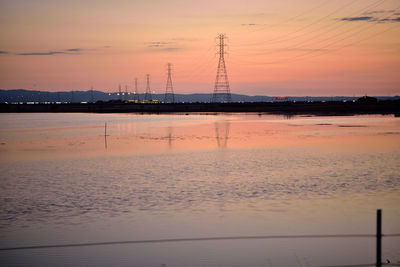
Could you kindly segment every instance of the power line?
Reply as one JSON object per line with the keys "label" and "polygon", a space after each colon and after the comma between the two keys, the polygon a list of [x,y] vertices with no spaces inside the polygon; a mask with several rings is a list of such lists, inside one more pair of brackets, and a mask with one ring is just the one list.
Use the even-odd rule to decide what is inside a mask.
{"label": "power line", "polygon": [[200,73],[201,75],[206,70],[210,70],[211,64],[214,64],[214,60],[211,60],[210,53],[213,50],[214,46],[213,44],[206,49],[204,53],[200,53],[196,58],[191,58],[190,61],[195,63],[190,66],[190,69],[184,69],[179,73],[179,77],[182,79],[183,78],[188,80],[192,80],[194,77],[198,77]]}
{"label": "power line", "polygon": [[374,263],[369,263],[365,264],[361,264],[347,265],[335,265],[323,266],[319,266],[322,267],[361,267],[376,266]]}
{"label": "power line", "polygon": [[[323,26],[318,28],[318,29],[307,32],[305,32],[302,34],[284,39],[281,41],[279,43],[282,42],[292,41],[304,36],[308,36],[307,39],[299,42],[293,46],[292,45],[281,48],[280,49],[300,48],[305,46],[301,46],[301,44],[305,44],[311,42],[315,45],[315,40],[322,35],[326,35],[330,33],[343,26],[343,24],[339,23],[332,23],[330,26],[326,27]],[[347,16],[353,16],[367,11],[371,8],[375,8],[387,0],[379,0],[362,9],[352,13]],[[339,36],[343,33],[343,32],[342,32],[335,35],[333,37]],[[314,36],[309,37],[310,33],[317,33],[313,35]],[[329,38],[324,39],[324,41],[331,39],[332,37],[333,36],[328,37]],[[260,54],[262,53],[255,53],[254,55]],[[345,34],[346,33],[350,30],[348,30],[344,32]],[[279,42],[272,42],[275,44]],[[269,52],[273,54],[273,51]],[[322,29],[322,33],[320,32]]]}
{"label": "power line", "polygon": [[[280,23],[286,23],[305,15],[325,5],[330,2],[331,2],[331,0],[327,0],[322,2],[318,1],[320,4],[316,6],[312,7],[312,8],[305,11],[286,20]],[[259,29],[254,30],[254,32],[263,30],[268,27],[266,26],[263,27]]]}
{"label": "power line", "polygon": [[[318,23],[331,16],[345,8],[360,0],[353,0],[338,8],[326,15],[312,22],[289,33],[290,35],[293,34],[301,32],[306,29]],[[286,40],[285,37],[276,37],[278,38],[274,38],[266,40],[265,41],[251,44],[243,44],[247,46],[250,45],[258,45],[267,43],[271,43],[284,41]]]}
{"label": "power line", "polygon": [[[316,54],[311,57],[317,56],[331,52],[335,51],[335,52],[347,47],[357,44],[370,39],[374,37],[389,31],[399,26],[400,25],[396,25],[393,27],[391,27],[383,31],[379,32],[361,40],[356,41],[350,44],[347,44],[336,49],[332,51],[327,51],[319,53],[321,54]],[[319,48],[319,50],[327,49],[328,48],[337,43],[345,40],[349,37],[353,37],[356,34],[358,34],[372,27],[373,26],[364,28],[355,33],[352,33],[341,39],[332,42],[326,45]],[[306,53],[305,53],[294,58],[293,59],[297,58],[297,60],[303,59],[306,56],[312,53],[314,53],[314,51],[310,51]],[[377,22],[373,24],[376,24],[380,22]]]}
{"label": "power line", "polygon": [[[309,239],[332,238],[373,238],[377,236],[374,234],[328,234],[326,235],[268,235],[246,236],[232,236],[210,237],[203,237],[181,238],[159,239],[137,240],[113,241],[102,242],[80,243],[61,244],[45,245],[30,246],[10,247],[0,248],[0,251],[22,250],[41,249],[58,248],[75,247],[96,246],[113,245],[134,244],[157,243],[164,243],[187,242],[210,241],[237,240],[247,240],[270,239]],[[393,234],[381,235],[384,237],[399,237],[400,233]]]}
{"label": "power line", "polygon": [[[324,27],[320,27],[319,29],[309,32],[307,32],[297,36],[290,39],[286,39],[286,41],[291,40],[298,39],[298,38],[303,36],[308,35],[311,33],[317,32],[321,30],[323,30],[323,34],[326,34],[331,32],[342,26],[341,24],[332,24],[331,27],[326,28]],[[386,1],[387,0],[378,0],[372,4],[358,11],[351,14],[350,16],[364,12],[370,8],[374,8],[380,5]],[[307,41],[311,41],[320,34],[317,34],[307,40]]]}
{"label": "power line", "polygon": [[[335,51],[335,52],[350,46],[364,41],[389,31],[399,26],[400,25],[395,25],[385,30],[369,36],[368,37],[354,42],[349,44],[344,45],[332,51],[323,51],[332,46],[338,43],[356,35],[362,32],[371,28],[380,23],[379,19],[378,21],[370,22],[372,24],[371,26],[367,24],[366,27],[363,27],[356,32],[350,32],[354,30],[352,29],[344,32],[345,33],[350,33],[343,38],[335,40],[331,42],[326,45],[317,48],[299,55],[281,60],[277,60],[272,62],[267,62],[263,63],[257,62],[248,62],[254,64],[276,64],[284,62],[291,62],[307,58],[308,55],[313,54],[311,57],[315,57],[318,56]],[[381,20],[386,20],[395,14],[400,7],[397,7],[391,14]],[[322,43],[333,38],[324,39],[322,42],[317,42],[316,44]],[[335,35],[334,37],[336,37],[343,34],[343,32]],[[321,51],[319,54],[315,54],[317,50]],[[266,53],[261,53],[258,55],[265,54]]]}
{"label": "power line", "polygon": [[198,67],[196,67],[192,69],[190,74],[188,75],[180,75],[180,79],[181,78],[192,81],[194,78],[198,78],[202,75],[210,75],[214,72],[212,70],[212,66],[214,66],[215,62],[215,60],[209,57],[208,60],[205,56],[206,61],[205,61]]}
{"label": "power line", "polygon": [[[374,263],[370,263],[366,264],[362,264],[348,265],[335,265],[323,266],[319,266],[322,267],[361,267],[372,266],[376,266],[376,264]],[[400,264],[386,263],[382,263],[382,265],[389,266],[400,266]]]}
{"label": "power line", "polygon": [[[342,32],[333,36],[334,38],[337,37],[338,37],[344,33],[350,33],[343,38],[335,41],[334,41],[327,45],[321,48],[326,48],[332,45],[332,44],[336,44],[336,43],[344,40],[348,38],[348,37],[352,37],[356,34],[358,34],[362,32],[375,26],[375,25],[380,23],[380,21],[375,21],[371,26],[367,24],[365,26],[367,27],[363,27],[356,32],[351,32],[353,29],[348,30],[344,32]],[[393,13],[388,16],[384,18],[384,20],[387,19],[397,12],[396,11],[400,8],[399,6]],[[327,38],[322,41],[322,42],[320,41],[319,43],[322,43],[331,39],[333,38]],[[304,47],[303,45],[302,47]]]}

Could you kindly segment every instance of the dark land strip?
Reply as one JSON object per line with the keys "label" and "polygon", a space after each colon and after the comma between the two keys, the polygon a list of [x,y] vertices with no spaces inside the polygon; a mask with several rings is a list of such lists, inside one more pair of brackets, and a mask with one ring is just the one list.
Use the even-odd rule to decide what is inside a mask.
{"label": "dark land strip", "polygon": [[309,114],[310,115],[346,115],[369,114],[393,114],[400,117],[400,100],[386,100],[372,103],[358,102],[354,102],[350,101],[346,102],[337,101],[317,102],[245,102],[219,103],[127,103],[120,101],[101,102],[91,103],[65,103],[15,104],[0,104],[0,112],[74,112],[107,113],[214,113],[227,112],[240,113],[245,112],[274,114],[293,115]]}

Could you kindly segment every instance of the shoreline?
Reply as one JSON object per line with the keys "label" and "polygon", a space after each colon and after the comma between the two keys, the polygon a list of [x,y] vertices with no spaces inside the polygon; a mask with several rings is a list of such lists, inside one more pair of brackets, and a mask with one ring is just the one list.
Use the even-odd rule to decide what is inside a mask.
{"label": "shoreline", "polygon": [[29,104],[25,103],[13,104],[0,103],[0,113],[27,113],[36,112],[67,113],[71,112],[90,113],[218,113],[222,112],[235,113],[241,112],[248,113],[262,113],[292,115],[304,114],[315,115],[346,115],[369,114],[393,114],[400,117],[400,101],[396,100],[387,100],[375,102],[341,102],[337,101],[323,102],[266,102],[210,103],[127,103],[118,101],[108,102],[84,103],[49,103]]}

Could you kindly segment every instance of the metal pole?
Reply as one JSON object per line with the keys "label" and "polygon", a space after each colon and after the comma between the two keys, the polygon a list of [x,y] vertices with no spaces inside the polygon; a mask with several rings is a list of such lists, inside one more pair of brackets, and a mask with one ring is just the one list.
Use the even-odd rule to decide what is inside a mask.
{"label": "metal pole", "polygon": [[105,123],[105,129],[104,133],[105,141],[105,149],[107,149],[107,123]]}
{"label": "metal pole", "polygon": [[381,267],[382,265],[381,252],[382,254],[382,233],[381,215],[381,211],[379,208],[377,211],[377,225],[376,244],[376,265],[377,267]]}

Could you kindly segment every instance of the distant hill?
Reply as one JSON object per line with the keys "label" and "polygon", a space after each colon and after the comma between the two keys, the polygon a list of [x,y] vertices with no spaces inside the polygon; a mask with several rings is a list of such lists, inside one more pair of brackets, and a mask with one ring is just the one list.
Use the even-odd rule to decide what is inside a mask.
{"label": "distant hill", "polygon": [[[83,91],[55,92],[28,90],[23,89],[5,90],[0,89],[0,103],[25,102],[75,102],[73,103],[86,102],[106,101],[115,100],[133,100],[135,95],[133,94],[119,96],[115,93],[109,93],[98,91]],[[232,102],[268,102],[272,101],[276,102],[293,101],[350,101],[357,100],[360,96],[354,97],[343,96],[327,97],[312,97],[308,96],[300,97],[287,96],[278,98],[273,96],[252,96],[237,94],[232,94]],[[175,102],[183,102],[187,103],[202,102],[210,102],[212,98],[212,94],[175,94]],[[393,100],[400,99],[400,96],[373,96],[379,100]],[[162,102],[164,99],[164,94],[153,94],[153,99],[156,99]],[[144,99],[144,94],[139,94],[139,98],[140,100]]]}

